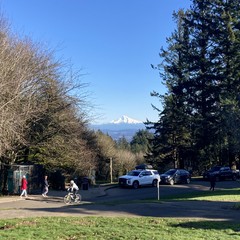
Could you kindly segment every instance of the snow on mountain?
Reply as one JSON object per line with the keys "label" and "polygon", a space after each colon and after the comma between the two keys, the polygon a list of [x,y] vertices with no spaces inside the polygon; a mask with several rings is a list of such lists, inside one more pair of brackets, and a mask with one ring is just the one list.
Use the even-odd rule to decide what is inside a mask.
{"label": "snow on mountain", "polygon": [[101,130],[103,133],[108,134],[115,140],[117,140],[122,137],[124,136],[127,140],[131,141],[132,138],[136,132],[142,129],[145,129],[145,126],[143,122],[130,118],[124,115],[122,117],[117,120],[114,120],[109,123],[101,124],[94,124],[90,126],[92,129],[97,130]]}
{"label": "snow on mountain", "polygon": [[109,123],[118,124],[126,123],[129,124],[135,124],[144,123],[138,120],[133,119],[125,115],[122,116],[122,117],[117,120],[114,120]]}

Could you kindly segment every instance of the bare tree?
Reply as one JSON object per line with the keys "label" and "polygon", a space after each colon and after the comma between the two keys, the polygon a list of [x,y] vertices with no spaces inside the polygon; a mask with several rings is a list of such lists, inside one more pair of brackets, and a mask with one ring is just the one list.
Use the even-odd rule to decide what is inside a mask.
{"label": "bare tree", "polygon": [[5,162],[10,163],[17,161],[28,161],[40,163],[49,168],[65,168],[73,170],[76,172],[86,172],[95,167],[95,161],[94,144],[90,143],[92,137],[87,128],[87,120],[88,114],[86,110],[91,105],[86,101],[87,95],[83,90],[87,85],[79,81],[82,75],[78,73],[73,73],[72,69],[54,59],[53,52],[43,49],[41,45],[35,44],[27,38],[21,39],[10,34],[6,26],[0,24],[0,104],[0,156]]}

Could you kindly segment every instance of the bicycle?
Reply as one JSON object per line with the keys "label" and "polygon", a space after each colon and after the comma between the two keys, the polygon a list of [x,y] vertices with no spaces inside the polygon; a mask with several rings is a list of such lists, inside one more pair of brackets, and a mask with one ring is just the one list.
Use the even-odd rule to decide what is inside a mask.
{"label": "bicycle", "polygon": [[76,203],[80,203],[81,201],[81,195],[79,194],[75,194],[75,199],[73,193],[69,191],[68,190],[68,194],[64,196],[64,203],[67,204]]}

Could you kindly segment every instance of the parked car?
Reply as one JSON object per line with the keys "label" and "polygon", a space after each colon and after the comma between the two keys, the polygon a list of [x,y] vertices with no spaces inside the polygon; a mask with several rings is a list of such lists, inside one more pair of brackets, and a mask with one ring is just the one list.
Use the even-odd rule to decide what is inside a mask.
{"label": "parked car", "polygon": [[239,176],[239,170],[233,170],[229,167],[216,166],[205,172],[204,171],[203,178],[209,180],[211,176],[214,176],[216,180],[216,181],[225,180],[229,179],[232,180],[236,181]]}
{"label": "parked car", "polygon": [[209,180],[211,175],[215,175],[218,174],[222,166],[215,166],[210,169],[205,171],[204,170],[203,177],[205,180]]}
{"label": "parked car", "polygon": [[171,169],[166,172],[160,175],[161,180],[161,184],[162,183],[173,185],[179,183],[185,183],[189,184],[191,180],[191,173],[184,169]]}
{"label": "parked car", "polygon": [[119,177],[118,182],[120,187],[132,187],[135,189],[139,187],[140,186],[151,185],[155,187],[156,187],[158,183],[160,180],[160,176],[157,170],[149,169],[145,169],[147,170],[133,170],[129,172],[125,175]]}

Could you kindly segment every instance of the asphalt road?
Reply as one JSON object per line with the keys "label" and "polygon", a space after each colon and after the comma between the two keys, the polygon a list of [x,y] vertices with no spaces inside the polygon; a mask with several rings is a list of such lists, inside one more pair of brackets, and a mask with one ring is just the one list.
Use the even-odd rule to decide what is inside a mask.
{"label": "asphalt road", "polygon": [[[21,200],[5,202],[0,202],[0,218],[4,219],[9,218],[37,217],[48,216],[120,216],[137,217],[141,216],[185,218],[194,218],[221,221],[236,221],[240,222],[240,210],[236,210],[232,208],[235,203],[229,202],[183,201],[171,202],[161,202],[161,196],[170,194],[183,193],[189,191],[209,191],[209,182],[199,182],[201,181],[185,185],[176,185],[172,186],[160,185],[160,201],[156,203],[127,203],[131,200],[147,199],[157,195],[157,188],[150,187],[135,189],[110,188],[104,192],[107,193],[101,196],[96,195],[88,196],[88,201],[84,201],[80,204],[66,206],[62,200],[62,196],[51,196],[48,198],[43,198],[39,196],[25,200]],[[240,187],[240,182],[227,181],[225,182],[218,182],[216,188],[229,188]],[[95,203],[90,205],[89,202]]]}
{"label": "asphalt road", "polygon": [[[160,185],[159,190],[157,189],[159,188],[148,187],[144,187],[136,189],[128,188],[111,188],[107,190],[106,191],[107,195],[103,197],[105,198],[97,198],[93,200],[96,202],[121,201],[127,202],[125,201],[141,200],[158,198],[158,196],[161,201],[161,197],[165,196],[164,197],[172,195],[184,194],[189,192],[196,191],[205,191],[209,190],[210,185],[208,181],[194,181],[190,184],[177,184],[172,186],[170,185]],[[226,188],[229,189],[233,188],[240,187],[240,182],[236,181],[222,181],[216,183],[216,190],[218,189],[222,189]]]}

